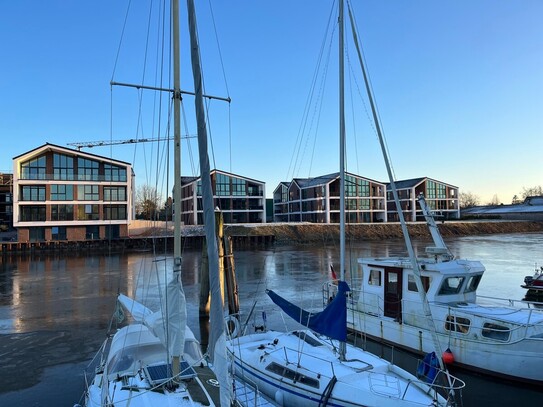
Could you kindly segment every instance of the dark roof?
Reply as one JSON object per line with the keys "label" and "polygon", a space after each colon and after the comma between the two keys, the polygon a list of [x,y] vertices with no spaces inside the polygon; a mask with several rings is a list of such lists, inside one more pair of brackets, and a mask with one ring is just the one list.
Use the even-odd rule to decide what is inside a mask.
{"label": "dark roof", "polygon": [[[214,169],[210,171],[211,174],[216,173],[226,174],[226,175],[238,178],[240,178],[257,183],[264,184],[266,184],[264,182],[243,176],[236,174],[216,169]],[[183,176],[182,175],[181,180],[182,185],[188,184],[200,179],[202,177],[200,176]]]}
{"label": "dark roof", "polygon": [[[293,180],[302,188],[308,188],[326,184],[332,182],[340,177],[340,172],[335,172],[333,173],[324,175],[312,178],[294,178]],[[375,183],[384,184],[378,181],[373,180],[362,176],[347,172],[344,174],[352,177],[364,179]]]}
{"label": "dark roof", "polygon": [[[420,178],[415,178],[404,180],[399,180],[395,182],[396,188],[398,189],[402,189],[413,188],[427,180],[429,180],[433,181],[437,183],[449,185],[455,188],[457,188],[456,187],[450,184],[427,177],[418,177]],[[391,189],[390,188],[390,183],[387,183],[387,190]]]}
{"label": "dark roof", "polygon": [[98,155],[86,152],[83,152],[79,150],[67,147],[61,146],[47,142],[46,143],[33,149],[14,157],[13,156],[13,160],[17,159],[23,156],[41,149],[48,146],[57,149],[76,155],[83,155],[95,157],[98,159],[103,160],[113,161],[119,163],[127,165],[131,165],[130,163],[115,159],[110,157]]}

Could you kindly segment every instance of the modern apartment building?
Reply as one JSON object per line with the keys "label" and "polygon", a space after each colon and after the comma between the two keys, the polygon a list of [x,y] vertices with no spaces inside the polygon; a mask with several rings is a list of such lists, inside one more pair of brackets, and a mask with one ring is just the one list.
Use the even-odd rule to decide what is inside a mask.
{"label": "modern apartment building", "polygon": [[[314,178],[296,178],[289,182],[281,182],[275,190],[273,195],[274,205],[274,222],[281,222],[339,223],[340,219],[339,213],[340,209],[340,174],[338,172]],[[346,221],[352,223],[386,222],[386,184],[352,174],[345,173],[345,205]]]}
{"label": "modern apartment building", "polygon": [[[398,194],[401,207],[406,221],[420,221],[424,220],[422,211],[417,201],[417,196],[421,193],[423,194],[429,207],[433,212],[436,220],[455,219],[460,219],[460,212],[458,191],[458,187],[439,181],[430,178],[424,177],[398,181],[395,183]],[[387,217],[389,222],[394,221],[399,221],[399,217],[396,208],[390,184],[387,184]]]}
{"label": "modern apartment building", "polygon": [[[265,183],[238,175],[215,169],[210,172],[215,205],[223,212],[224,223],[266,223]],[[182,222],[187,225],[203,225],[203,216],[201,186],[201,177],[182,177]]]}
{"label": "modern apartment building", "polygon": [[128,236],[128,225],[133,218],[134,208],[133,186],[134,176],[131,164],[47,143],[39,147],[13,158],[13,226],[17,228],[19,241],[81,240],[113,238]]}

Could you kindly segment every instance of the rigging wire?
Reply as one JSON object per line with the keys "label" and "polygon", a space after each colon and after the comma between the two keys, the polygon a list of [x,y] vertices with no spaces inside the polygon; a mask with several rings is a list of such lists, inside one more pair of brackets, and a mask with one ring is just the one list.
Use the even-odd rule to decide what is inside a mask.
{"label": "rigging wire", "polygon": [[[226,92],[228,99],[230,99],[230,95],[227,77],[221,50],[216,22],[211,1],[208,1],[213,29],[217,46],[217,49]],[[232,172],[232,139],[231,116],[231,104],[229,101],[228,108],[228,138],[229,160],[229,172]],[[215,168],[217,168],[215,164]]]}
{"label": "rigging wire", "polygon": [[[387,155],[390,157],[390,153],[384,131],[379,111],[376,103],[375,109],[376,111],[377,119],[379,122],[381,130],[383,141]],[[352,20],[354,25],[353,27],[354,33],[357,38],[361,38],[359,31],[357,22],[355,16],[354,8],[351,1],[347,0],[348,6],[351,10]],[[367,76],[368,87],[371,94],[374,100],[376,100],[373,90],[373,86],[369,72],[366,72]],[[360,50],[361,56],[364,62],[364,66],[368,66],[362,44],[358,44]],[[396,178],[395,172],[391,162],[390,164],[391,171],[395,180]],[[374,127],[376,137],[378,137],[376,128],[372,125],[373,129]]]}
{"label": "rigging wire", "polygon": [[[333,11],[335,7],[335,1],[330,12],[324,34],[312,79],[309,92],[304,109],[300,126],[286,176],[286,179],[294,178],[298,174],[301,164],[303,155],[302,148],[304,144],[304,138],[309,136],[310,131],[306,130],[312,106],[315,106],[316,111],[317,102],[312,102],[316,99],[321,100],[318,117],[320,117],[320,110],[322,107],[322,95],[331,52],[333,34],[335,27],[333,23]],[[318,97],[314,96],[317,88],[317,80],[323,64],[323,60],[327,60],[322,69],[321,85],[318,93]],[[324,59],[325,50],[329,50]],[[314,112],[312,116],[314,118],[318,114]],[[328,36],[331,39],[328,41]],[[328,47],[325,46],[328,42]],[[309,128],[313,127],[310,124]]]}

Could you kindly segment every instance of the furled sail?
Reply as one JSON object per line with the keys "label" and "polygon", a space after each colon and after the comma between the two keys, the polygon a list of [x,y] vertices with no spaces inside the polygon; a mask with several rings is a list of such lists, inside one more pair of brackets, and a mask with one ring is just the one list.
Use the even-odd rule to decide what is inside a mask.
{"label": "furled sail", "polygon": [[285,313],[299,323],[311,329],[316,332],[341,341],[346,341],[347,337],[347,319],[346,300],[347,292],[351,290],[345,281],[338,281],[338,293],[331,301],[323,311],[314,313],[304,310],[281,297],[272,290],[265,290],[275,304],[279,306]]}

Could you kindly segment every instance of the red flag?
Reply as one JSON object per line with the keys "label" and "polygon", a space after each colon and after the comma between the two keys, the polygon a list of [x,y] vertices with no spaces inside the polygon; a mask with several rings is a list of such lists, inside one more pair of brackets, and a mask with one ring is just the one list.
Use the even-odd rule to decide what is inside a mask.
{"label": "red flag", "polygon": [[332,277],[335,280],[337,280],[337,276],[334,270],[333,265],[330,265],[330,266]]}

